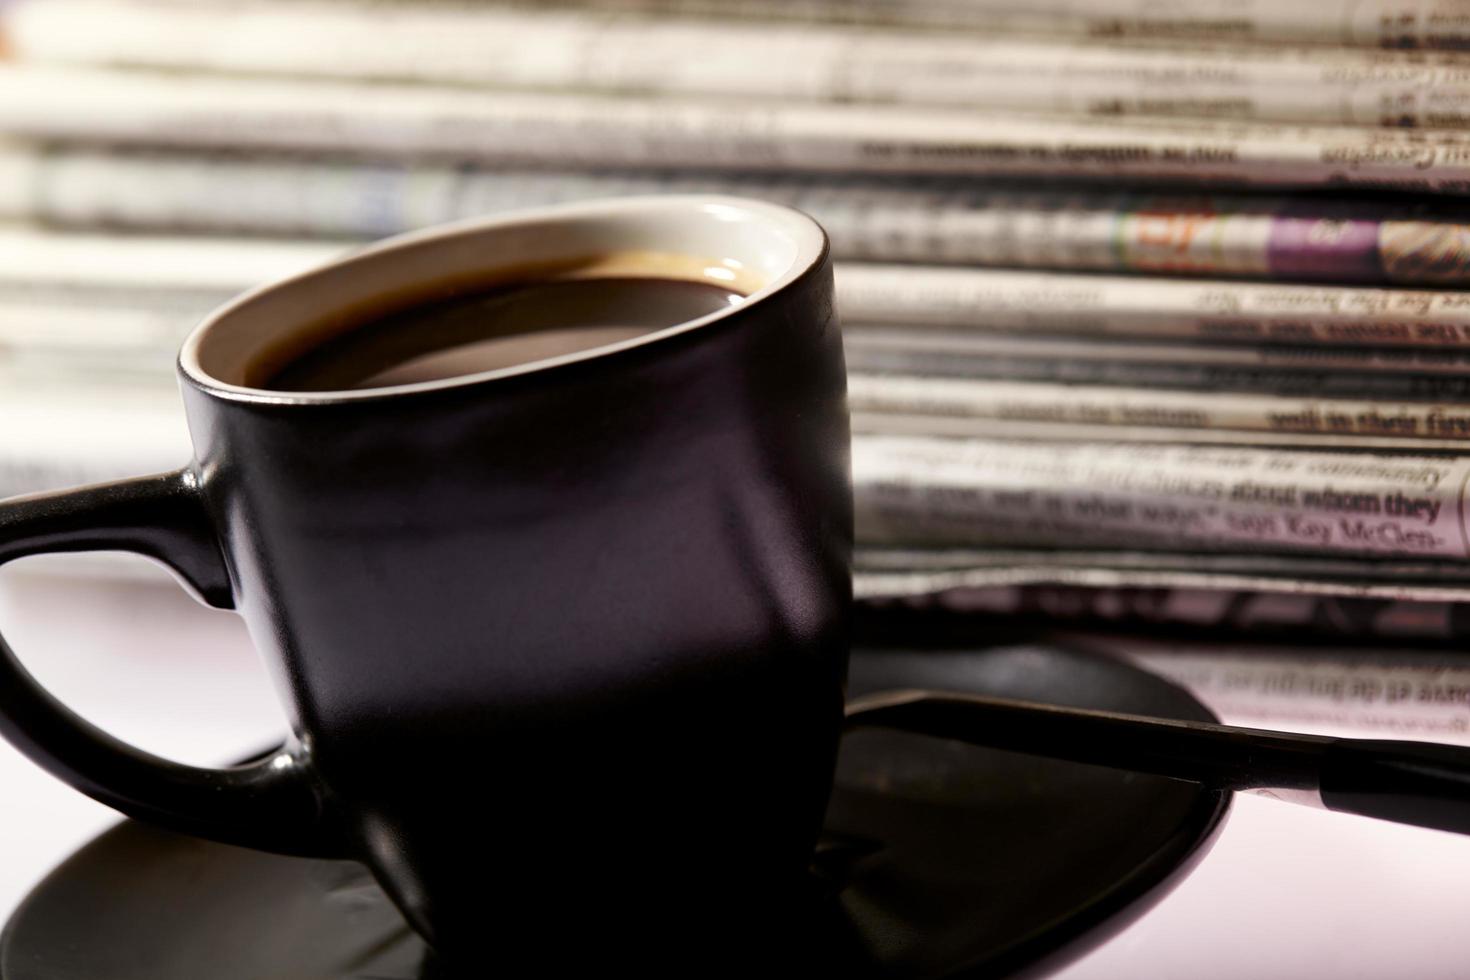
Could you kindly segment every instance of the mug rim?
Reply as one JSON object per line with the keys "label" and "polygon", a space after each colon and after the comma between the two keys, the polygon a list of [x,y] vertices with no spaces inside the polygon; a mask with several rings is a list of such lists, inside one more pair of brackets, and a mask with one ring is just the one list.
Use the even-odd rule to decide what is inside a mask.
{"label": "mug rim", "polygon": [[[211,395],[239,401],[288,404],[336,403],[391,398],[441,391],[541,373],[651,345],[705,328],[745,311],[785,289],[822,263],[829,251],[828,235],[814,219],[793,207],[757,199],[711,194],[643,195],[528,208],[447,222],[381,239],[302,272],[252,288],[212,311],[189,332],[180,348],[176,366],[182,378]],[[386,255],[520,227],[551,226],[587,219],[613,221],[632,215],[661,212],[684,212],[724,221],[756,220],[791,239],[795,250],[786,268],[746,296],[744,301],[694,319],[651,330],[628,339],[499,368],[428,381],[358,389],[314,391],[282,391],[225,381],[206,370],[201,360],[201,346],[222,325],[266,299],[291,290],[304,290],[328,273],[377,260]],[[671,242],[670,254],[679,254],[678,242]],[[329,306],[317,314],[330,313]]]}

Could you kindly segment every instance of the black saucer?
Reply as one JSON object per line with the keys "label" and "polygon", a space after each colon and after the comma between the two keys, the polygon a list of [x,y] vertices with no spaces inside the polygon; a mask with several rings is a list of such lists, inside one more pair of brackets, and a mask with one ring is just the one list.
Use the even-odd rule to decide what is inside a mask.
{"label": "black saucer", "polygon": [[[1202,852],[1225,814],[1227,798],[1194,785],[993,751],[898,733],[860,730],[847,736],[816,870],[833,885],[834,896],[812,933],[821,937],[823,976],[981,977],[1050,970],[1110,934],[1160,896]],[[457,976],[450,967],[433,961],[365,871],[353,863],[284,858],[194,840],[129,822],[108,831],[67,860],[27,897],[0,936],[0,977],[4,980],[408,980]],[[899,687],[944,688],[1207,721],[1210,714],[1187,694],[1159,679],[1118,664],[1044,646],[1023,645],[986,649],[868,649],[853,655],[852,693]]]}

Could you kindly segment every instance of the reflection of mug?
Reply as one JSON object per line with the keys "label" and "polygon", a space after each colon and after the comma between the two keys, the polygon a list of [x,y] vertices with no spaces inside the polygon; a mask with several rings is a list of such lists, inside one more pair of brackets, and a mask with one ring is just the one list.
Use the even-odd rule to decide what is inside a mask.
{"label": "reflection of mug", "polygon": [[[182,471],[0,504],[0,560],[46,551],[125,549],[163,559],[211,605],[239,610],[275,675],[295,731],[287,748],[255,765],[220,771],[177,766],[126,747],[72,715],[37,687],[6,649],[0,661],[0,710],[5,736],[58,777],[128,814],[198,835],[285,853],[357,857],[368,864],[414,925],[443,950],[487,949],[500,963],[536,963],[544,973],[584,959],[642,959],[676,941],[759,936],[798,900],[830,784],[842,712],[851,529],[844,368],[824,236],[811,220],[785,208],[734,199],[670,197],[582,205],[445,227],[392,240],[233,302],[196,329],[182,348],[180,374],[197,460]],[[475,375],[400,387],[296,395],[242,386],[249,365],[309,325],[417,286],[596,251],[718,256],[755,279],[743,304],[608,347]]]}

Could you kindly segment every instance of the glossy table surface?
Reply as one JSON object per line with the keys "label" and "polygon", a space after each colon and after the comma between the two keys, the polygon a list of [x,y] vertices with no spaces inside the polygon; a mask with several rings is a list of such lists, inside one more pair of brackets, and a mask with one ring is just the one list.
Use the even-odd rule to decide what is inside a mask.
{"label": "glossy table surface", "polygon": [[[1428,978],[1463,977],[1465,895],[1470,876],[1470,839],[1331,814],[1243,796],[1211,853],[1178,889],[1120,935],[1055,976],[1067,980],[1158,977],[1376,978],[1395,975]],[[270,742],[282,730],[281,714],[237,618],[196,605],[153,571],[133,581],[64,577],[65,564],[53,561],[44,574],[18,564],[0,575],[0,622],[31,669],[59,697],[96,723],[150,751],[198,764],[217,764]],[[117,819],[111,812],[61,785],[0,744],[0,914],[5,914],[66,854]],[[1224,720],[1250,724],[1255,720],[1226,716]]]}

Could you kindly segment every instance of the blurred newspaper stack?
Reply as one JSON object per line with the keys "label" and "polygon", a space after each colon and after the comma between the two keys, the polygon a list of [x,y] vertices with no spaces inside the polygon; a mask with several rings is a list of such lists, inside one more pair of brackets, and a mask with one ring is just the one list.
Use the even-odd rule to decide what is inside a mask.
{"label": "blurred newspaper stack", "polygon": [[871,601],[1072,620],[1430,643],[1470,636],[1470,101],[1470,7],[1455,0],[1324,0],[1314,3],[1116,0],[587,0],[538,6],[398,0],[14,0],[0,7],[0,219],[0,491],[15,492],[177,465],[188,451],[170,374],[174,348],[198,316],[238,291],[325,260],[356,242],[454,218],[605,195],[712,189],[787,202],[813,213],[832,234],[851,380],[861,595]]}

